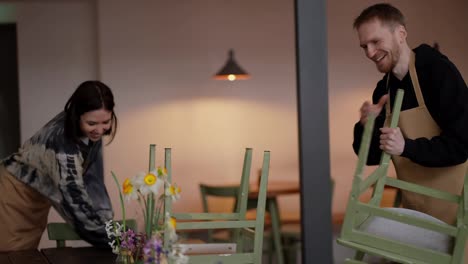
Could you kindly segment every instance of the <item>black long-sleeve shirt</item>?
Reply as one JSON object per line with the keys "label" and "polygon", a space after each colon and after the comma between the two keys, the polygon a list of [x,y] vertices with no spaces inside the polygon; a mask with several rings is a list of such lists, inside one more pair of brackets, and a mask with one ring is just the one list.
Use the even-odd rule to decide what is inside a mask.
{"label": "black long-sleeve shirt", "polygon": [[[414,50],[416,58],[416,67],[421,91],[430,115],[442,130],[441,134],[430,139],[426,138],[409,139],[405,137],[405,146],[402,155],[416,163],[428,167],[441,167],[457,165],[466,161],[468,157],[468,89],[464,80],[454,64],[444,55],[427,45],[423,44]],[[391,105],[395,101],[396,91],[400,88],[405,91],[401,111],[414,108],[418,106],[409,71],[401,81],[392,74],[390,74],[389,88]],[[382,127],[385,119],[385,106],[377,118],[367,161],[367,165],[376,165],[380,162],[381,151],[379,147],[380,127]],[[386,83],[387,73],[382,80],[378,82],[372,98],[373,104],[377,103],[380,98],[387,93]],[[364,127],[358,121],[354,128],[354,135],[353,150],[358,153]]]}

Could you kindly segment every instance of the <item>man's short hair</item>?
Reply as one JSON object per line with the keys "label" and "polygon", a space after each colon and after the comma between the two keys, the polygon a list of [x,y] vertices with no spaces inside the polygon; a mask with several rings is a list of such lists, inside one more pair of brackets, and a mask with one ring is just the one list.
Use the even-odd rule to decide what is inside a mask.
{"label": "man's short hair", "polygon": [[400,25],[406,27],[406,23],[404,15],[402,14],[400,10],[389,4],[385,3],[379,3],[366,8],[361,13],[354,21],[353,26],[357,30],[361,25],[374,19],[376,19],[389,26],[393,29],[395,26]]}

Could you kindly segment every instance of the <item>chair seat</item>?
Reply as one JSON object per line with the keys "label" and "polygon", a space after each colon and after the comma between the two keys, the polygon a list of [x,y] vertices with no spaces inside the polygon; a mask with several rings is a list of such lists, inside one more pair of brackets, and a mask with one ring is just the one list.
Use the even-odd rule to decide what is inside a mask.
{"label": "chair seat", "polygon": [[[410,225],[389,219],[380,217],[368,217],[358,228],[359,230],[404,243],[437,251],[447,253],[449,253],[451,249],[452,240],[451,236],[419,227]],[[445,224],[444,222],[431,216],[421,212],[403,208],[384,208],[387,210],[397,212],[406,215],[414,216],[423,219],[438,223]]]}
{"label": "chair seat", "polygon": [[199,242],[195,241],[197,242],[191,243],[184,242],[179,245],[185,249],[185,254],[191,256],[189,255],[194,255],[217,254],[231,254],[236,253],[236,249],[237,247],[236,243],[207,243]]}

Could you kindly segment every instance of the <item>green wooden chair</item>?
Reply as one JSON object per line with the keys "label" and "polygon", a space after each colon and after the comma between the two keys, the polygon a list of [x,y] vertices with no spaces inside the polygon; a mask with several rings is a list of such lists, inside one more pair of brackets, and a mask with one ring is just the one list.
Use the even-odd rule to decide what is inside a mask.
{"label": "green wooden chair", "polygon": [[[269,151],[264,151],[262,173],[260,183],[260,190],[257,203],[256,220],[247,220],[246,216],[252,155],[252,149],[247,148],[245,154],[240,187],[237,198],[238,202],[234,213],[172,213],[172,201],[169,196],[165,201],[165,213],[177,219],[177,230],[204,230],[233,229],[236,252],[231,252],[228,254],[217,253],[213,254],[204,254],[190,255],[189,263],[220,263],[227,264],[250,263],[261,264],[264,230],[264,226],[267,184],[269,172],[270,155]],[[168,180],[170,183],[172,179],[171,158],[171,149],[165,149],[165,166],[167,169]],[[253,239],[253,250],[246,252],[244,250],[244,239],[248,233]],[[216,247],[216,243],[208,243],[201,246],[207,249],[202,251],[209,252],[211,248]],[[169,242],[168,230],[165,230],[164,245],[167,246]]]}
{"label": "green wooden chair", "polygon": [[[364,177],[363,172],[368,154],[375,117],[371,117],[366,124],[358,157],[358,161],[348,202],[345,217],[340,237],[336,240],[340,244],[355,249],[356,253],[354,259],[347,259],[345,263],[363,263],[364,254],[379,256],[400,263],[418,263],[449,264],[462,263],[465,244],[467,237],[468,211],[468,177],[465,177],[464,188],[460,196],[407,182],[387,176],[390,157],[386,152],[382,154],[380,165],[368,177]],[[420,212],[402,208],[380,208],[379,205],[382,198],[383,190],[386,185],[392,186],[396,188],[452,202],[459,204],[456,225],[447,224],[431,216]],[[397,127],[403,95],[403,91],[399,90],[395,99],[390,126]],[[359,196],[369,188],[373,188],[373,193],[369,203],[359,202]]]}
{"label": "green wooden chair", "polygon": [[[55,222],[47,224],[47,232],[49,240],[55,240],[58,248],[62,247],[66,247],[66,241],[81,240],[83,239],[78,235],[74,229],[70,224],[62,222],[60,223]],[[137,232],[137,223],[135,219],[127,219],[126,222],[127,227]],[[123,221],[119,221],[120,223]]]}
{"label": "green wooden chair", "polygon": [[[226,212],[235,212],[237,207],[237,198],[240,190],[240,186],[217,186],[205,184],[200,184],[199,186],[202,200],[203,210],[206,213],[210,212],[209,203],[209,197],[224,198],[232,198],[234,202],[233,207],[226,210]],[[295,257],[300,245],[301,238],[300,223],[285,223],[281,225],[281,233],[283,249],[285,257],[288,261],[285,263],[295,263]],[[232,230],[222,230],[218,231],[212,230],[208,230],[208,242],[231,242],[233,238]],[[269,263],[272,263],[274,246],[273,240],[271,236],[271,226],[265,223],[264,243],[267,247],[266,252],[269,258]],[[255,201],[248,199],[247,209],[256,208],[256,199]],[[268,206],[265,210],[268,211]]]}

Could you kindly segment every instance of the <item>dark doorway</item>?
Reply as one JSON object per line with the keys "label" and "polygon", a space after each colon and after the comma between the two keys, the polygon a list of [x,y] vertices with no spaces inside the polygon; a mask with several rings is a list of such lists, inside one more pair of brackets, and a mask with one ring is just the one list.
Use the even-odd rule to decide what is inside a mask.
{"label": "dark doorway", "polygon": [[20,144],[20,129],[19,106],[18,64],[17,57],[17,39],[16,24],[12,24],[0,24],[0,159],[1,159],[12,153],[17,151]]}

